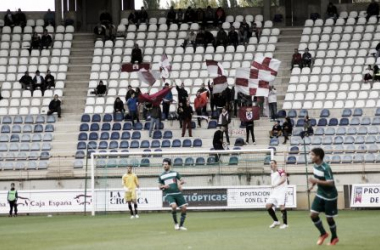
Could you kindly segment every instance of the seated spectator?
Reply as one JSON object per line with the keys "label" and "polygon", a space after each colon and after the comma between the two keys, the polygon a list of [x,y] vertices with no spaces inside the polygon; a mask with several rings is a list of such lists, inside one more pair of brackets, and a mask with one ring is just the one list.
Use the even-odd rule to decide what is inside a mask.
{"label": "seated spectator", "polygon": [[201,122],[202,118],[200,116],[204,115],[203,114],[203,110],[206,108],[207,104],[207,96],[202,96],[200,92],[197,92],[196,94],[196,98],[194,100],[194,106],[196,113],[198,117],[198,127],[201,127]]}
{"label": "seated spectator", "polygon": [[183,46],[184,50],[189,43],[194,47],[194,51],[195,49],[196,43],[196,39],[197,35],[195,31],[193,30],[191,30],[184,41]]}
{"label": "seated spectator", "polygon": [[191,122],[193,113],[193,109],[191,105],[190,106],[190,101],[188,101],[184,104],[183,109],[183,116],[182,133],[182,137],[186,136],[185,135],[186,129],[187,127],[188,131],[189,137],[192,137],[192,126]]}
{"label": "seated spectator", "polygon": [[215,43],[215,47],[219,46],[223,46],[226,47],[228,43],[228,38],[227,34],[222,27],[220,27],[216,37]]}
{"label": "seated spectator", "polygon": [[112,23],[112,18],[111,14],[106,11],[102,13],[101,13],[100,17],[99,20],[100,18],[100,23],[104,25],[107,25]]}
{"label": "seated spectator", "polygon": [[233,26],[232,25],[228,34],[229,45],[233,45],[235,48],[236,51],[236,48],[239,42],[239,38],[238,34],[235,30],[235,27]]}
{"label": "seated spectator", "polygon": [[304,124],[303,128],[305,133],[305,137],[306,136],[312,135],[314,131],[313,130],[311,122],[309,116],[306,116],[304,120]]}
{"label": "seated spectator", "polygon": [[302,70],[302,57],[300,53],[299,53],[297,48],[296,50],[295,48],[294,53],[292,57],[291,66],[291,71],[294,67],[294,65],[298,65]]}
{"label": "seated spectator", "polygon": [[52,37],[48,33],[47,29],[44,29],[43,34],[41,38],[40,45],[41,43],[41,49],[45,48],[48,49],[52,44]]}
{"label": "seated spectator", "polygon": [[258,42],[261,34],[261,30],[258,26],[257,28],[257,24],[254,22],[250,28],[248,34],[249,39],[251,37],[256,37],[257,39]]}
{"label": "seated spectator", "polygon": [[184,22],[184,14],[182,10],[183,9],[178,9],[176,16],[176,21],[179,25],[180,24]]}
{"label": "seated spectator", "polygon": [[370,4],[368,5],[367,9],[366,13],[367,11],[367,18],[372,17],[370,16],[374,16],[378,17],[379,13],[379,4],[374,0],[372,0]]}
{"label": "seated spectator", "polygon": [[293,127],[291,120],[289,117],[286,117],[282,127],[282,132],[284,136],[285,139],[284,140],[283,144],[286,144],[287,140],[289,140],[289,136],[292,135],[292,131]]}
{"label": "seated spectator", "polygon": [[203,8],[198,8],[195,14],[196,19],[195,17],[195,19],[197,23],[201,23],[203,24],[205,20],[205,14],[203,10],[201,9]]}
{"label": "seated spectator", "polygon": [[212,6],[207,6],[205,13],[205,20],[207,24],[211,23],[211,25],[214,21],[214,12],[212,8],[210,7]]}
{"label": "seated spectator", "polygon": [[213,45],[215,40],[213,35],[210,31],[206,30],[204,32],[205,41],[204,46],[206,48],[208,44],[212,44]]}
{"label": "seated spectator", "polygon": [[271,131],[270,132],[270,138],[276,137],[277,138],[282,135],[282,128],[280,124],[280,121],[276,121],[275,125],[273,126]]}
{"label": "seated spectator", "polygon": [[328,5],[326,13],[326,17],[329,18],[337,19],[336,18],[338,17],[338,13],[337,8],[331,1]]}
{"label": "seated spectator", "polygon": [[95,39],[94,37],[95,43],[98,40],[102,40],[104,43],[105,39],[106,32],[106,28],[103,24],[102,26],[100,23],[94,28]]}
{"label": "seated spectator", "polygon": [[139,44],[134,44],[134,47],[132,51],[131,58],[131,63],[136,63],[141,64],[141,63],[143,59],[142,52],[138,45]]}
{"label": "seated spectator", "polygon": [[176,13],[173,6],[171,6],[167,14],[166,23],[168,27],[168,29],[171,23],[175,23],[176,21]]}
{"label": "seated spectator", "polygon": [[195,46],[204,46],[205,42],[205,34],[204,30],[200,30],[197,35],[196,37]]}
{"label": "seated spectator", "polygon": [[311,67],[312,57],[310,53],[309,54],[309,50],[310,49],[306,48],[304,54],[303,52],[302,59],[303,67],[309,67],[309,68]]}
{"label": "seated spectator", "polygon": [[110,40],[114,42],[116,38],[116,35],[117,31],[115,25],[111,24],[110,24],[106,27],[105,40]]}
{"label": "seated spectator", "polygon": [[217,26],[224,23],[226,19],[226,16],[224,11],[223,8],[220,7],[219,6],[215,12],[214,26]]}
{"label": "seated spectator", "polygon": [[126,101],[128,101],[128,99],[132,97],[133,94],[135,94],[135,92],[132,88],[130,84],[127,88],[128,88],[128,90],[126,94]]}
{"label": "seated spectator", "polygon": [[33,81],[27,70],[24,75],[24,77],[23,75],[19,81],[20,84],[21,82],[22,88],[22,89],[27,90],[32,90],[33,88]]}
{"label": "seated spectator", "polygon": [[35,31],[32,36],[31,45],[31,47],[29,48],[34,49],[39,49],[41,45],[41,40],[37,33]]}
{"label": "seated spectator", "polygon": [[114,105],[114,114],[118,113],[122,113],[124,116],[125,111],[124,104],[118,96],[115,100]]}
{"label": "seated spectator", "polygon": [[193,9],[189,6],[186,11],[184,15],[184,22],[187,23],[193,23],[195,20],[195,14]]}
{"label": "seated spectator", "polygon": [[380,81],[380,70],[378,65],[375,65],[374,68],[374,81]]}
{"label": "seated spectator", "polygon": [[15,18],[15,25],[18,25],[22,27],[25,27],[26,25],[27,20],[26,17],[25,13],[22,12],[20,8],[19,8],[15,15],[14,14]]}
{"label": "seated spectator", "polygon": [[56,112],[58,113],[58,118],[61,118],[61,102],[58,98],[58,96],[56,93],[54,96],[54,99],[50,102],[49,107],[49,111],[48,109],[47,115],[51,115]]}
{"label": "seated spectator", "polygon": [[126,104],[128,108],[129,115],[131,118],[132,124],[134,127],[134,120],[136,119],[137,122],[141,122],[139,121],[138,108],[138,100],[135,95],[136,94],[132,94],[131,98],[129,98]]}
{"label": "seated spectator", "polygon": [[40,71],[37,70],[35,73],[35,75],[33,79],[33,91],[37,89],[40,89],[42,93],[43,96],[45,89],[45,82],[44,78],[40,75]]}
{"label": "seated spectator", "polygon": [[106,94],[107,90],[107,86],[105,85],[104,84],[102,80],[100,80],[99,84],[97,86],[94,90],[94,94],[97,96],[102,96]]}
{"label": "seated spectator", "polygon": [[371,65],[368,65],[364,72],[364,82],[366,83],[371,80],[373,79],[374,70],[372,69]]}
{"label": "seated spectator", "polygon": [[239,40],[240,44],[246,45],[248,42],[248,37],[247,32],[244,27],[240,26],[238,36],[239,34]]}
{"label": "seated spectator", "polygon": [[4,16],[4,25],[7,26],[11,26],[11,27],[15,26],[16,21],[15,18],[15,17],[9,9],[8,9]]}
{"label": "seated spectator", "polygon": [[49,8],[48,10],[45,14],[44,16],[44,20],[45,26],[51,25],[51,26],[55,27],[55,12],[52,12]]}
{"label": "seated spectator", "polygon": [[134,11],[130,13],[128,17],[128,20],[129,24],[137,24],[139,19],[137,11]]}
{"label": "seated spectator", "polygon": [[248,34],[250,27],[248,23],[247,23],[245,19],[244,18],[243,23],[242,21],[240,27],[243,27],[244,30],[247,31]]}
{"label": "seated spectator", "polygon": [[147,23],[149,18],[148,15],[148,14],[144,7],[141,7],[141,9],[139,15],[139,24],[142,23]]}
{"label": "seated spectator", "polygon": [[46,89],[51,89],[52,87],[55,88],[55,79],[53,75],[51,75],[51,71],[49,70],[48,70],[46,75],[45,78],[45,85]]}

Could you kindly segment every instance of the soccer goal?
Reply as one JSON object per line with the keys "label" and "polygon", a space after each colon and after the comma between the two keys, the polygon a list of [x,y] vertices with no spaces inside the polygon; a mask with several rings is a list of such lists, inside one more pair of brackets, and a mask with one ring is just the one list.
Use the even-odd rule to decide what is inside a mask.
{"label": "soccer goal", "polygon": [[231,149],[218,151],[214,150],[187,148],[179,148],[176,150],[172,149],[167,151],[161,150],[152,152],[149,150],[140,150],[128,152],[93,152],[89,162],[91,174],[90,185],[91,197],[91,211],[92,215],[99,213],[106,213],[109,211],[122,211],[126,209],[124,198],[124,193],[121,184],[121,176],[126,173],[128,166],[133,166],[133,171],[139,178],[141,189],[138,202],[140,210],[158,210],[162,209],[162,192],[157,187],[158,176],[163,172],[162,165],[163,159],[169,158],[172,163],[172,169],[178,172],[189,181],[189,186],[212,186],[216,184],[210,182],[210,177],[217,182],[217,178],[224,175],[241,175],[247,173],[263,173],[265,167],[269,166],[270,160],[274,158],[274,153],[273,149],[243,149],[235,150]]}

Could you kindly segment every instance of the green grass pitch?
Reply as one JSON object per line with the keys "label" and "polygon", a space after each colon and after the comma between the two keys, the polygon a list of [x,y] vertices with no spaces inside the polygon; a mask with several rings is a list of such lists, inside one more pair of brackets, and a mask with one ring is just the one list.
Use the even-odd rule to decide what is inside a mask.
{"label": "green grass pitch", "polygon": [[[323,249],[331,247],[315,245],[318,236],[318,232],[308,217],[308,211],[292,211],[288,213],[290,227],[286,230],[270,229],[271,220],[265,211],[223,212],[193,212],[189,211],[185,226],[190,230],[186,231],[175,231],[170,213],[159,213],[141,214],[140,219],[131,220],[128,213],[123,214],[101,215],[95,217],[76,215],[59,215],[51,217],[41,216],[22,216],[15,218],[0,217],[0,250],[36,249],[47,250],[57,249],[62,250],[73,249],[108,250],[147,249],[151,250],[168,249],[235,250],[248,249],[278,249],[282,250],[315,249]],[[380,249],[380,211],[340,211],[337,223],[340,241],[334,249],[350,249],[355,250]],[[323,214],[324,227],[328,229]]]}

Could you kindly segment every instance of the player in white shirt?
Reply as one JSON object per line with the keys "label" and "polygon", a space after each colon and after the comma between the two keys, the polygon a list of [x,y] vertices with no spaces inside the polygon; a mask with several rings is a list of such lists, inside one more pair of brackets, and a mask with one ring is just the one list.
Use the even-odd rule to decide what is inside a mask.
{"label": "player in white shirt", "polygon": [[[266,208],[269,214],[274,222],[270,226],[270,228],[274,228],[279,225],[281,230],[288,227],[287,220],[287,213],[285,205],[286,201],[287,183],[287,176],[284,170],[278,169],[276,160],[272,160],[270,163],[271,171],[271,181],[272,189],[271,194],[267,201]],[[283,223],[284,224],[280,226],[280,223],[275,213],[274,207],[279,207],[282,214]]]}

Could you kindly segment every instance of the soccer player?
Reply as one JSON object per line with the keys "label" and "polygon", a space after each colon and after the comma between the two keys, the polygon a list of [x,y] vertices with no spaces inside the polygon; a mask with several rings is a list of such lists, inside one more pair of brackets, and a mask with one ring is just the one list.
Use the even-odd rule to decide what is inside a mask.
{"label": "soccer player", "polygon": [[[277,163],[274,159],[270,162],[271,174],[271,179],[272,191],[270,196],[267,201],[266,208],[269,214],[274,222],[270,226],[270,228],[274,228],[278,226],[282,229],[286,229],[288,227],[287,220],[287,211],[285,205],[286,201],[287,183],[287,176],[285,172],[277,167]],[[277,217],[273,208],[275,206],[279,207],[282,214],[283,223],[284,224],[280,226],[280,222],[279,222]]]}
{"label": "soccer player", "polygon": [[[163,164],[164,172],[160,175],[158,180],[160,189],[163,190],[164,197],[169,204],[172,209],[172,214],[175,226],[175,230],[188,230],[184,227],[184,223],[186,218],[187,204],[181,192],[184,181],[181,177],[179,173],[171,170],[171,159],[164,159]],[[181,208],[181,215],[180,222],[178,225],[177,214],[177,207]]]}
{"label": "soccer player", "polygon": [[[131,216],[131,219],[138,218],[139,218],[137,207],[138,207],[137,202],[136,192],[136,188],[139,188],[139,184],[137,176],[132,171],[132,166],[128,166],[127,171],[127,173],[123,175],[122,180],[122,184],[125,190],[125,200],[127,201]],[[133,212],[132,206],[132,202],[134,205],[134,210]]]}
{"label": "soccer player", "polygon": [[324,212],[331,231],[331,239],[329,245],[336,245],[339,241],[336,230],[336,226],[334,218],[338,213],[337,206],[337,202],[338,194],[335,185],[331,168],[327,163],[323,162],[324,157],[324,153],[323,149],[319,148],[315,148],[311,150],[311,159],[314,164],[314,168],[313,172],[314,176],[309,178],[309,182],[312,184],[308,191],[310,192],[316,184],[318,187],[316,197],[315,197],[311,207],[311,212],[310,216],[315,225],[320,232],[320,236],[317,242],[317,245],[322,245],[324,241],[329,235],[325,230],[319,216],[319,212]]}

